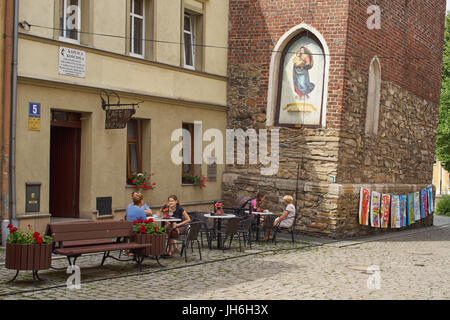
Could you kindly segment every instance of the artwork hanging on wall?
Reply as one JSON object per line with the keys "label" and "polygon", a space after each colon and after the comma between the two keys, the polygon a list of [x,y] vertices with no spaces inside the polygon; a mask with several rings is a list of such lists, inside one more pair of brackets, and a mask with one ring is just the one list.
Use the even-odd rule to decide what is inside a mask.
{"label": "artwork hanging on wall", "polygon": [[361,186],[360,193],[359,214],[359,223],[362,225],[369,225],[369,219],[370,199],[370,194],[369,190],[362,187]]}
{"label": "artwork hanging on wall", "polygon": [[434,204],[433,193],[432,186],[428,186],[427,188],[428,202],[428,210],[429,214],[433,213],[434,211]]}
{"label": "artwork hanging on wall", "polygon": [[414,195],[414,220],[417,221],[421,219],[420,210],[420,194],[419,192],[415,192]]}
{"label": "artwork hanging on wall", "polygon": [[426,218],[428,215],[427,198],[427,192],[426,188],[422,190],[421,190],[420,194],[421,202],[421,218]]}
{"label": "artwork hanging on wall", "polygon": [[407,214],[408,216],[407,221],[408,225],[412,225],[414,222],[414,194],[408,194],[407,203]]}
{"label": "artwork hanging on wall", "polygon": [[381,224],[381,228],[387,228],[389,227],[389,223],[390,203],[390,195],[388,194],[383,194],[381,200],[381,209],[380,214]]}
{"label": "artwork hanging on wall", "polygon": [[309,126],[320,126],[322,118],[325,71],[325,57],[323,48],[319,40],[311,34],[303,33],[292,40],[286,47],[281,59],[277,107],[276,124],[278,125],[295,126],[299,124]]}
{"label": "artwork hanging on wall", "polygon": [[381,203],[380,193],[373,191],[372,190],[371,203],[371,207],[370,205],[371,210],[370,212],[371,226],[374,227],[379,228],[380,226],[380,201]]}
{"label": "artwork hanging on wall", "polygon": [[407,214],[406,209],[407,203],[407,196],[405,195],[400,195],[400,211],[401,227],[406,227],[407,225]]}
{"label": "artwork hanging on wall", "polygon": [[400,216],[400,200],[398,195],[392,195],[391,200],[391,228],[399,228],[401,227]]}

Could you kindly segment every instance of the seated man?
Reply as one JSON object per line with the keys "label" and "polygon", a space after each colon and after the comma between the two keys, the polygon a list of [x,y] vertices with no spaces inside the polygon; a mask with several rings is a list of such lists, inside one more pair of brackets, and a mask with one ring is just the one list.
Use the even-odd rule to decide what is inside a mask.
{"label": "seated man", "polygon": [[133,196],[133,205],[128,208],[127,209],[126,220],[129,221],[144,220],[146,219],[146,214],[143,208],[142,207],[142,200],[141,196],[137,193],[136,192]]}
{"label": "seated man", "polygon": [[[132,194],[132,198],[136,195],[138,195],[140,197],[141,201],[139,206],[145,211],[147,217],[148,216],[152,216],[152,211],[149,206],[145,204],[143,200],[143,196],[141,192],[137,191],[133,191]],[[134,205],[133,201],[127,205],[126,210],[126,215],[128,216],[129,209]]]}

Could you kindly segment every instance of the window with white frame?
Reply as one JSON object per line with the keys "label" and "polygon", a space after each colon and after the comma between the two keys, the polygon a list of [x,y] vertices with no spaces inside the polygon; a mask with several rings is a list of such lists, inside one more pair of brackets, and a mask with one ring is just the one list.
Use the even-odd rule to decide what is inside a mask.
{"label": "window with white frame", "polygon": [[62,40],[76,43],[80,42],[81,16],[81,0],[60,0],[59,12],[60,32],[60,39]]}
{"label": "window with white frame", "polygon": [[144,46],[145,22],[145,0],[131,0],[130,15],[130,55],[135,55],[140,57],[144,56]]}
{"label": "window with white frame", "polygon": [[184,19],[184,67],[191,69],[195,69],[195,16],[185,12]]}

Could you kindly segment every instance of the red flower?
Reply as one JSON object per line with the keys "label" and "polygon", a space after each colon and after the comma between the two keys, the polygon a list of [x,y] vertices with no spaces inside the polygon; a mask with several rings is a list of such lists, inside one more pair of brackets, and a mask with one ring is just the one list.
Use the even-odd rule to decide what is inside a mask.
{"label": "red flower", "polygon": [[133,178],[132,183],[136,183],[136,180],[134,179]]}
{"label": "red flower", "polygon": [[155,181],[154,183],[153,181],[152,185],[156,185]]}
{"label": "red flower", "polygon": [[147,223],[153,223],[154,222],[153,218],[149,218],[147,221],[149,222]]}
{"label": "red flower", "polygon": [[133,224],[136,225],[137,223],[136,219],[135,221],[134,219]]}
{"label": "red flower", "polygon": [[42,239],[41,237],[38,237],[36,240],[38,244],[41,244],[43,240]]}
{"label": "red flower", "polygon": [[15,227],[10,229],[10,233],[13,233],[17,231],[17,228]]}
{"label": "red flower", "polygon": [[205,188],[206,188],[206,185],[204,184],[201,185]]}
{"label": "red flower", "polygon": [[158,231],[158,227],[156,225],[154,228],[155,233],[156,232]]}
{"label": "red flower", "polygon": [[12,224],[8,224],[8,226],[6,226],[10,229],[14,227],[13,226]]}
{"label": "red flower", "polygon": [[37,232],[36,231],[33,235],[34,238],[39,237],[40,234]]}

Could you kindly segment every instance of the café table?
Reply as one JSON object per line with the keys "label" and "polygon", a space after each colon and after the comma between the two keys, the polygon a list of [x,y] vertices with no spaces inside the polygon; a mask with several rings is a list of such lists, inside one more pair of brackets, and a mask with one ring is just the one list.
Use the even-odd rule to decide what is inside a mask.
{"label": "caf\u00e9 table", "polygon": [[[208,214],[204,214],[205,217],[209,218],[218,219],[217,222],[217,230],[220,230],[221,228],[221,223],[222,219],[227,219],[236,217],[236,215],[232,214],[224,214],[218,215],[213,213],[215,212],[212,212]],[[217,236],[217,249],[221,249],[220,242],[219,233]],[[212,214],[214,215],[211,215]]]}

